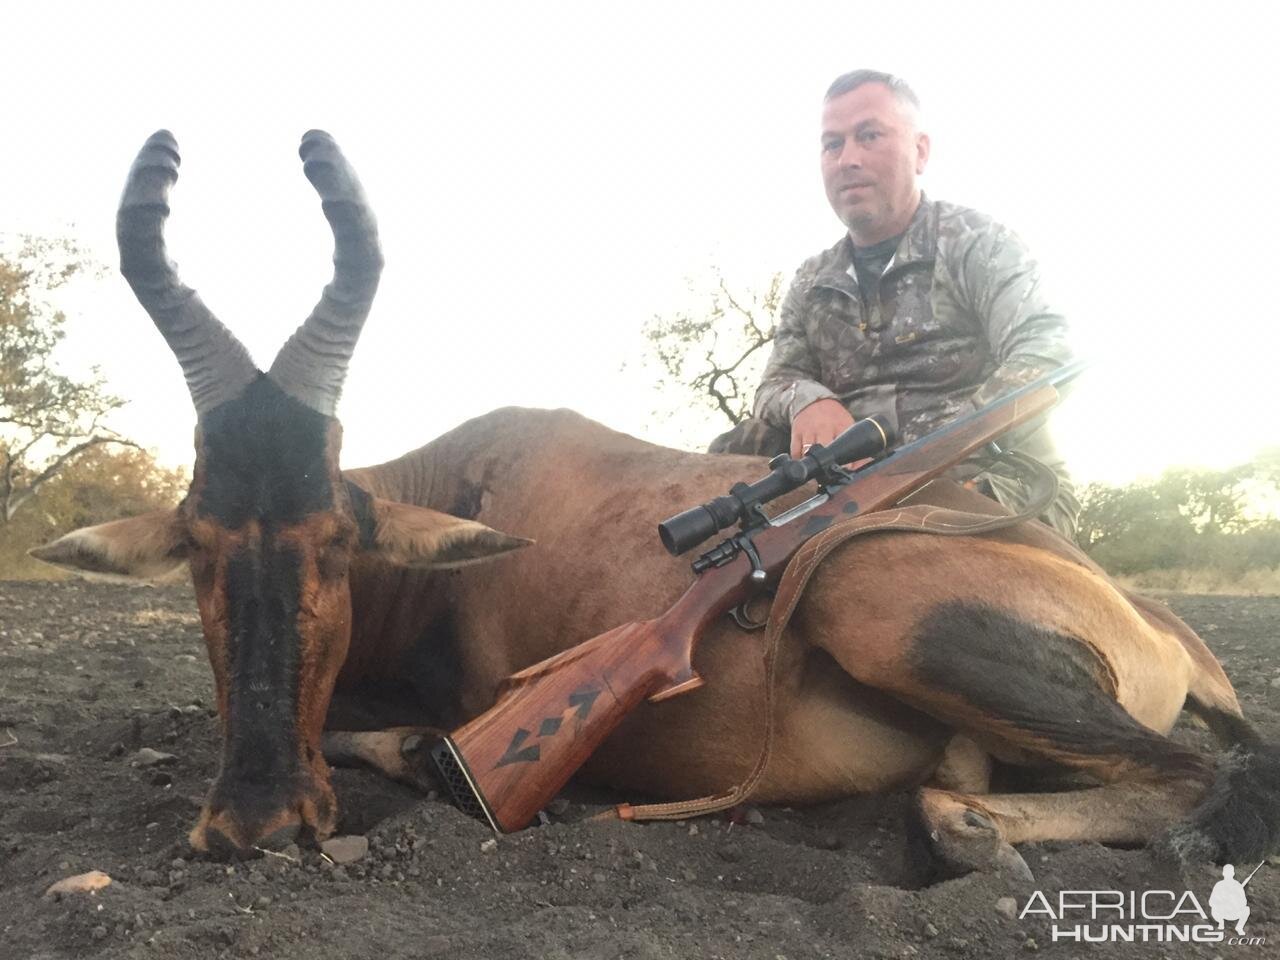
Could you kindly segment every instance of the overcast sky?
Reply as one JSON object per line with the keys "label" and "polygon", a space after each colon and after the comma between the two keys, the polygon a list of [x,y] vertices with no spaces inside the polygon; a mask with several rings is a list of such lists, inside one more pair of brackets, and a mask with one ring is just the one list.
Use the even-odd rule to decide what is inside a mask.
{"label": "overcast sky", "polygon": [[569,406],[619,429],[668,443],[689,434],[653,418],[652,374],[636,367],[645,319],[689,305],[686,279],[704,280],[714,265],[740,290],[758,286],[835,241],[842,231],[822,196],[817,154],[820,95],[835,74],[864,65],[899,73],[918,89],[934,147],[924,186],[932,195],[986,210],[1017,229],[1039,255],[1052,290],[1072,318],[1080,348],[1103,362],[1059,419],[1062,443],[1081,477],[1121,481],[1177,463],[1231,464],[1280,439],[1276,422],[1274,265],[1277,243],[1275,20],[1269,4],[869,3],[307,4],[7,3],[0,71],[6,138],[0,153],[0,231],[72,235],[113,270],[68,292],[67,366],[100,365],[114,391],[132,400],[115,425],[172,464],[189,462],[194,415],[178,366],[115,270],[114,207],[134,153],[155,128],[172,129],[184,157],[167,238],[184,278],[264,365],[308,312],[331,273],[332,240],[295,152],[303,131],[329,129],[358,170],[378,218],[388,266],[340,405],[347,467],[391,458],[496,405]]}

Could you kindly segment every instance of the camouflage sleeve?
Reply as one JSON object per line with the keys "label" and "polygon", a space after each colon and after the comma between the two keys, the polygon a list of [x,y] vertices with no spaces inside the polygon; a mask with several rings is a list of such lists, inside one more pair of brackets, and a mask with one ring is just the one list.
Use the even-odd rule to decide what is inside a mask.
{"label": "camouflage sleeve", "polygon": [[959,267],[964,276],[957,278],[979,318],[983,321],[996,367],[973,395],[974,406],[980,406],[1063,365],[1072,359],[1067,320],[1063,315],[1054,311],[1042,292],[1038,264],[1017,235],[1003,227],[994,227],[974,238],[964,251]]}
{"label": "camouflage sleeve", "polygon": [[821,399],[838,399],[837,395],[819,382],[820,367],[808,341],[807,326],[801,309],[812,277],[802,266],[788,290],[781,307],[779,320],[771,353],[755,396],[754,416],[778,427],[789,429],[793,419],[803,408]]}

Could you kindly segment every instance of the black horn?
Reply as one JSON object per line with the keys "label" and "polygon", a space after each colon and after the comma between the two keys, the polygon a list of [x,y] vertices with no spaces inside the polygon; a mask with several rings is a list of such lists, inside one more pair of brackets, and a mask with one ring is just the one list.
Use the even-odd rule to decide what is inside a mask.
{"label": "black horn", "polygon": [[176,265],[168,259],[162,230],[169,213],[168,194],[177,177],[180,158],[175,138],[165,129],[152,134],[140,151],[128,175],[117,218],[117,233],[122,273],[182,366],[198,415],[236,396],[258,373],[246,349],[212,314],[195,291],[180,282]]}
{"label": "black horn", "polygon": [[299,151],[305,173],[321,197],[323,209],[335,236],[334,277],[309,317],[280,350],[268,374],[287,393],[323,414],[334,415],[347,367],[377,289],[383,261],[378,240],[376,222],[357,177],[331,136],[315,129],[304,135]]}

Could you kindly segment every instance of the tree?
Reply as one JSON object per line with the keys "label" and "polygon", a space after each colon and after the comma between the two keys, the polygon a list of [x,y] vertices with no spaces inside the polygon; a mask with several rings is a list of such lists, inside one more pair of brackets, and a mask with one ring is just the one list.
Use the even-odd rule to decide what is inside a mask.
{"label": "tree", "polygon": [[161,467],[147,451],[131,447],[115,450],[105,446],[97,446],[85,452],[45,486],[37,498],[35,511],[52,535],[175,505],[184,495],[190,482],[184,470]]}
{"label": "tree", "polygon": [[84,452],[105,443],[134,445],[103,425],[103,419],[125,401],[106,392],[104,382],[95,366],[87,378],[77,379],[58,371],[53,353],[64,338],[65,315],[50,303],[50,295],[77,275],[95,268],[72,241],[23,237],[8,252],[0,251],[0,525],[8,524],[20,510],[30,505],[41,489]]}
{"label": "tree", "polygon": [[1198,532],[1242,532],[1260,519],[1248,514],[1249,494],[1248,483],[1255,475],[1255,465],[1250,463],[1220,471],[1177,469],[1165,471],[1159,482],[1170,499],[1176,499],[1182,512],[1195,525]]}
{"label": "tree", "polygon": [[767,358],[767,347],[774,339],[782,296],[783,274],[775,274],[763,290],[734,293],[718,271],[714,271],[715,286],[705,312],[682,311],[669,318],[657,316],[645,324],[643,331],[663,372],[656,385],[665,391],[675,385],[684,394],[692,393],[699,406],[724,416],[732,427],[750,416],[752,400]]}
{"label": "tree", "polygon": [[5,535],[0,541],[0,578],[50,575],[52,569],[25,556],[27,549],[78,528],[172,506],[183,496],[189,481],[183,470],[170,470],[159,466],[146,451],[130,447],[115,449],[106,445],[97,445],[83,452],[49,480],[23,510],[7,525]]}
{"label": "tree", "polygon": [[1209,568],[1238,574],[1245,570],[1280,563],[1280,526],[1268,511],[1275,501],[1275,453],[1264,453],[1256,461],[1222,470],[1171,468],[1154,480],[1142,480],[1121,488],[1095,482],[1083,489],[1077,538],[1082,548],[1109,570],[1118,574],[1172,568]]}

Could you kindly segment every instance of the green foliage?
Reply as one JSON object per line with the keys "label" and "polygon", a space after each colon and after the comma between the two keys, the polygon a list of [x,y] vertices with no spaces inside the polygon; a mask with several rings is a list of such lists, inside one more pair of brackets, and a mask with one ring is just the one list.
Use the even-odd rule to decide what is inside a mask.
{"label": "green foliage", "polygon": [[101,424],[104,417],[124,403],[120,398],[110,395],[95,368],[86,380],[67,376],[58,369],[53,355],[64,336],[65,315],[50,303],[51,293],[94,267],[71,241],[25,237],[0,248],[0,528],[10,522],[19,511],[29,507],[40,490],[85,451],[104,443],[126,442]]}
{"label": "green foliage", "polygon": [[1280,566],[1280,523],[1265,510],[1266,501],[1280,489],[1280,472],[1274,468],[1280,459],[1269,453],[1250,463],[1223,470],[1169,469],[1158,478],[1121,487],[1095,483],[1083,489],[1078,538],[1081,546],[1099,563],[1114,574],[1130,574],[1149,570],[1214,569],[1236,577],[1248,570]]}
{"label": "green foliage", "polygon": [[715,272],[715,288],[704,311],[678,313],[670,317],[656,316],[643,327],[653,356],[663,372],[655,384],[674,410],[688,407],[690,398],[701,408],[724,416],[732,427],[750,416],[752,403],[775,331],[782,297],[783,274],[775,274],[763,290],[735,295],[722,276]]}

